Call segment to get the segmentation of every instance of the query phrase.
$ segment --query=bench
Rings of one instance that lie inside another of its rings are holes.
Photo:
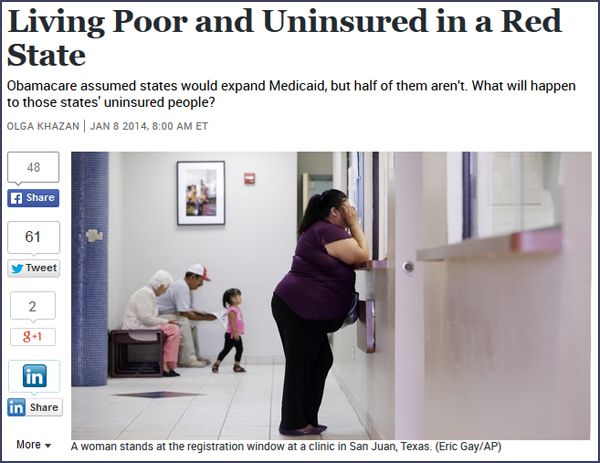
[[[109,334],[109,372],[111,377],[162,377],[163,351],[164,333],[160,330],[112,330]]]

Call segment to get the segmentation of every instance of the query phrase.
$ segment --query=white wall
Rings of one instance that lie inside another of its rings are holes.
[[[566,154],[564,158],[564,247],[557,255],[506,255],[459,259],[436,263],[426,263],[425,299],[426,367],[426,439],[588,439],[590,431],[590,337],[591,155]],[[426,212],[437,211],[435,204]]]
[[[281,343],[271,314],[270,303],[273,289],[288,269],[295,249],[297,153],[111,153],[109,268],[109,329],[119,327],[126,301],[130,294],[145,283],[156,270],[161,268],[170,272],[174,278],[181,278],[193,262],[205,264],[213,281],[205,284],[193,299],[195,307],[205,312],[220,309],[223,291],[232,286],[242,290],[246,330],[244,338],[244,355],[247,361],[268,362],[275,358],[280,361],[282,354]],[[176,161],[209,161],[224,160],[226,165],[226,224],[207,226],[178,226],[176,218]],[[222,349],[223,329],[218,321],[202,322],[201,354],[213,358]],[[251,186],[243,184],[243,172],[256,172],[256,184]]]
[[[125,200],[123,193],[123,156],[109,153],[109,229],[107,234],[108,240],[108,266],[109,270],[108,281],[108,302],[109,306],[108,321],[109,329],[119,328],[122,322],[122,317],[125,304],[124,300],[125,296],[123,268],[124,264],[123,241],[124,204]]]
[[[332,152],[298,152],[298,174],[300,177],[303,173],[307,173],[317,175],[332,175],[333,166],[332,163]]]

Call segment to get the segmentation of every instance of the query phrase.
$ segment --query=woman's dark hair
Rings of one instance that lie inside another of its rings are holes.
[[[231,304],[231,298],[235,296],[241,295],[241,291],[239,289],[235,288],[231,288],[227,290],[226,290],[223,295],[223,305],[226,309],[227,305],[227,304]]]
[[[343,202],[347,200],[347,195],[342,191],[334,189],[329,189],[320,194],[316,194],[311,197],[305,211],[298,230],[298,235],[300,235],[316,222],[327,217],[332,206],[333,208],[339,209]]]

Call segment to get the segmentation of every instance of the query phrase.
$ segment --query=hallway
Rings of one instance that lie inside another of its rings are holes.
[[[541,152],[463,152],[330,152],[333,184],[352,195],[354,204],[362,204],[364,228],[373,258],[357,268],[355,288],[365,302],[362,322],[333,334],[332,341],[336,378],[330,377],[320,419],[330,428],[318,439],[555,439],[586,439],[590,436],[591,319],[592,221],[591,153]],[[104,384],[108,368],[106,332],[122,327],[125,303],[160,268],[181,280],[194,262],[207,267],[212,281],[193,293],[190,309],[201,312],[219,312],[226,288],[241,288],[245,323],[243,361],[252,367],[242,378],[225,369],[217,376],[207,369],[181,370],[181,379],[108,379],[108,386],[73,389],[73,437],[79,439],[280,439],[278,428],[283,368],[281,339],[270,308],[273,291],[288,270],[296,246],[301,174],[326,175],[318,169],[310,170],[299,164],[300,153],[105,153],[110,182],[107,227],[111,239],[90,243],[82,237],[81,254],[90,257],[101,253],[106,281],[86,276],[99,274],[96,260],[85,261],[73,280],[73,295],[100,295],[72,302],[73,385]],[[227,225],[218,227],[183,227],[176,224],[177,203],[172,195],[182,184],[172,172],[180,163],[209,163],[216,159],[228,166],[227,199]],[[196,350],[214,360],[223,343],[223,325],[217,320],[202,322]],[[277,212],[277,219],[266,226],[250,205]],[[240,181],[250,169],[262,180],[253,187]],[[148,217],[161,217],[148,233]],[[95,168],[89,168],[88,177],[98,178]],[[85,181],[79,197],[90,191]],[[149,393],[162,394],[164,398],[150,398]],[[149,195],[140,203],[139,192]]]
[[[180,368],[181,377],[175,378],[108,378],[108,386],[94,387],[76,387],[72,389],[72,439],[145,439],[149,440],[176,439],[188,440],[203,439],[218,440],[269,439],[292,439],[278,434],[284,365],[280,364],[267,365],[257,364],[245,365],[248,372],[244,374],[233,374],[230,364],[223,364],[219,373],[214,375],[209,368]],[[310,436],[293,439],[304,439],[364,440],[369,439],[354,410],[340,388],[334,376],[329,374],[319,420],[330,428],[320,436]],[[167,396],[155,398],[139,397],[143,393]]]

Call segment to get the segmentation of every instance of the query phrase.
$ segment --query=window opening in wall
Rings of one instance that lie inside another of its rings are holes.
[[[463,192],[463,239],[491,237],[521,231],[557,226],[562,223],[562,158],[560,153],[542,152],[485,153],[463,152],[462,158]]]
[[[379,211],[379,152],[373,152],[372,157],[372,161],[373,169],[372,167],[373,179],[372,183],[373,191],[373,196],[372,207],[373,211],[372,230],[372,260],[379,260],[379,224],[380,220]]]
[[[475,154],[470,152],[463,152],[462,157],[463,193],[463,227],[462,236],[463,240],[476,236],[476,178],[475,172],[476,168],[476,161]]]
[[[364,227],[364,152],[349,152],[347,158],[348,180],[348,195],[350,203],[356,208],[361,227]]]

